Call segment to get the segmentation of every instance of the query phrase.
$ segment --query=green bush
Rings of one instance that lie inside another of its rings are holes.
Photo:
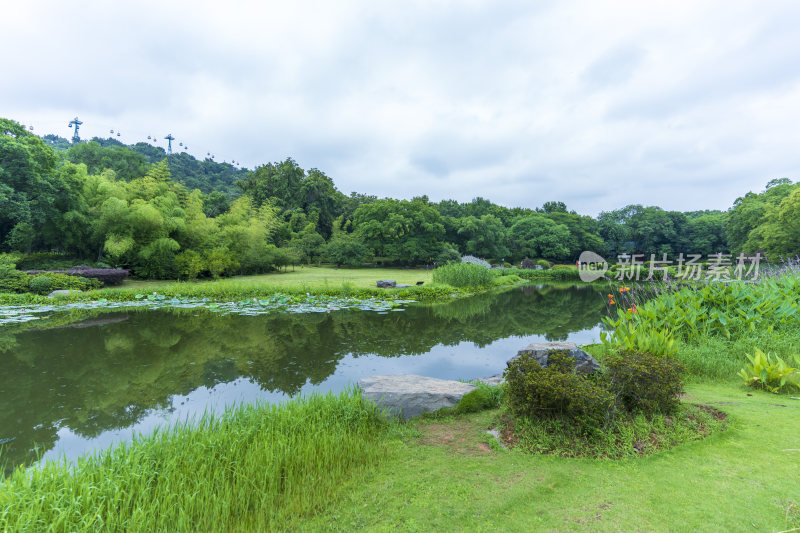
[[[636,351],[610,355],[603,359],[607,370],[606,376],[609,388],[615,395],[618,407],[631,413],[640,412],[647,414],[659,413],[666,414],[673,413],[680,403],[679,398],[683,390],[682,376],[684,372],[683,364],[671,356],[654,355],[646,352]]]
[[[436,256],[435,262],[439,265],[444,265],[461,261],[461,255],[459,251],[454,247],[450,245],[444,245],[440,253]]]
[[[17,270],[7,271],[3,276],[0,276],[0,293],[24,293],[29,291],[29,281],[31,277]]]
[[[22,271],[35,270],[68,270],[79,265],[84,265],[95,268],[108,268],[108,266],[94,261],[56,252],[32,252],[18,257],[16,264],[16,268]]]
[[[551,265],[549,261],[543,259],[539,259],[535,261],[535,264],[541,267],[546,270],[551,268]]]
[[[746,354],[750,364],[747,365],[737,374],[742,377],[747,385],[774,393],[794,391],[800,389],[800,370],[789,366],[781,357],[763,353],[760,349],[756,349],[754,355]],[[800,366],[800,357],[794,356],[796,364]]]
[[[454,287],[475,287],[488,285],[492,282],[493,276],[492,272],[486,268],[472,263],[463,262],[459,263],[451,263],[433,270],[433,282],[450,285]]]
[[[48,275],[37,275],[30,278],[29,282],[29,286],[30,292],[38,294],[46,294],[52,291],[52,281]]]
[[[514,268],[505,270],[506,275],[514,274],[524,279],[532,281],[572,281],[579,280],[579,274],[577,269],[573,267],[570,269],[557,269],[554,267],[548,270],[526,269]]]
[[[57,273],[40,274],[32,276],[16,270],[6,272],[0,279],[0,293],[24,293],[31,292],[37,294],[47,294],[54,290],[72,290],[83,291],[101,288],[103,284],[98,280]]]
[[[531,354],[523,354],[510,363],[504,374],[507,389],[506,396],[509,407],[515,415],[525,418],[561,418],[573,421],[584,431],[591,431],[605,426],[614,416],[614,396],[606,387],[601,377],[595,375],[587,376],[576,373],[573,366],[574,360],[567,351],[554,351],[549,352],[548,367],[542,367]]]
[[[472,413],[494,408],[499,406],[502,390],[500,387],[493,387],[479,382],[476,389],[464,395],[455,407],[455,413],[459,414]]]

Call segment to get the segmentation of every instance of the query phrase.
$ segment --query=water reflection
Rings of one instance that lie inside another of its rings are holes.
[[[140,427],[157,410],[176,410],[175,398],[193,399],[195,408],[202,408],[211,391],[224,389],[225,384],[240,385],[238,399],[260,397],[275,400],[318,384],[332,390],[371,373],[400,371],[452,378],[471,378],[470,372],[496,373],[522,342],[514,337],[542,336],[549,340],[565,340],[570,334],[596,327],[606,306],[594,288],[585,287],[529,287],[431,306],[411,305],[401,312],[378,313],[352,310],[331,313],[224,316],[196,310],[114,312],[85,317],[54,317],[47,327],[26,325],[0,328],[0,356],[4,365],[0,381],[0,442],[11,439],[2,446],[6,469],[34,459],[34,444],[45,450],[57,449],[59,437],[76,449],[89,440],[110,432],[129,437],[127,428]]]

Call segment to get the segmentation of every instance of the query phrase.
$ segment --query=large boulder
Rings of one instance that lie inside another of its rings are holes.
[[[380,288],[392,288],[396,287],[396,281],[392,280],[381,280],[377,281],[377,287]]]
[[[508,361],[508,365],[524,354],[531,354],[538,363],[543,367],[548,366],[549,354],[552,351],[568,351],[570,356],[575,359],[575,370],[582,373],[588,374],[600,369],[599,363],[589,354],[578,348],[576,344],[571,342],[546,342],[544,343],[533,343],[521,350],[512,358]]]
[[[74,290],[67,290],[61,289],[63,290],[55,290],[48,294],[47,297],[50,298],[54,298],[60,296],[67,296],[74,293],[78,293],[82,291]]]
[[[467,383],[407,374],[405,375],[377,375],[364,378],[358,381],[358,386],[362,391],[365,397],[377,403],[379,407],[386,409],[390,415],[400,416],[407,419],[432,411],[447,407],[454,407],[465,394],[475,389],[475,386]]]

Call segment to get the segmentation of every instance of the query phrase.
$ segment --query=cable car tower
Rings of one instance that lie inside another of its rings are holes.
[[[168,154],[172,154],[172,149],[171,144],[174,139],[175,141],[175,139],[170,132],[164,139],[168,140],[168,150],[167,152]]]
[[[80,142],[79,131],[79,127],[84,123],[77,118],[79,117],[76,117],[68,124],[71,129],[74,125],[74,133],[72,138],[72,142],[75,143]]]

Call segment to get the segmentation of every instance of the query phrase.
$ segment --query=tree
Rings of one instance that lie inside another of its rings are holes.
[[[365,261],[367,254],[367,248],[365,244],[359,240],[356,235],[344,232],[341,232],[330,240],[324,247],[322,254],[327,261],[334,263],[338,266],[345,265],[359,265]]]
[[[354,214],[353,226],[358,235],[374,255],[384,258],[390,262],[408,264],[417,264],[430,263],[440,252],[445,231],[438,211],[424,200],[418,199],[412,201],[388,199],[360,205]]]
[[[555,260],[571,259],[569,255],[569,248],[564,244],[570,237],[569,230],[566,226],[556,223],[543,215],[536,214],[523,217],[517,220],[511,228],[512,241],[516,247],[511,251],[517,260],[525,257],[534,258],[534,257]]]
[[[58,218],[59,214],[55,206],[56,197],[63,191],[64,187],[56,170],[57,158],[52,148],[48,146],[38,137],[32,134],[16,122],[6,119],[0,119],[0,248],[10,249],[21,246],[27,251],[34,245],[38,231],[44,224]],[[10,242],[11,232],[16,228],[13,238]]]

